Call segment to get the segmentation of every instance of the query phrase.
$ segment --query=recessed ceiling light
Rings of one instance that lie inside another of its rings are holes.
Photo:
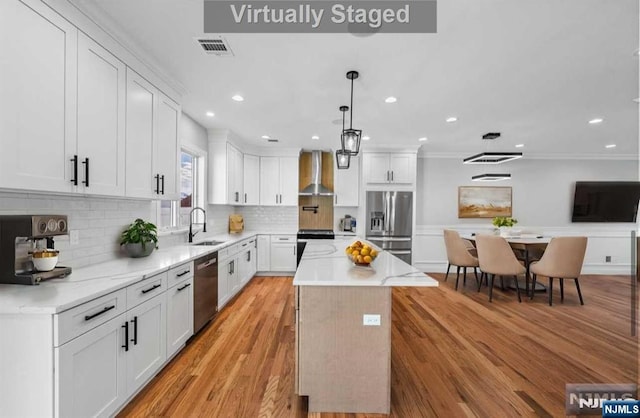
[[[313,136],[312,137],[313,140],[318,140],[319,138],[319,136],[315,135]]]
[[[447,123],[452,123],[457,121],[458,120],[457,117],[448,117],[446,120]]]
[[[591,120],[590,119],[588,123],[591,124],[598,124],[603,122],[603,119],[601,118],[595,118]]]
[[[214,117],[215,116],[214,112],[208,111],[207,113],[206,111],[206,116],[210,117]]]
[[[244,100],[243,96],[237,94],[233,96],[232,95],[232,99],[235,101],[240,102],[244,101]]]
[[[428,140],[428,138],[426,137],[422,137],[418,139],[420,142],[424,142]]]
[[[524,147],[524,144],[516,144],[515,146],[516,148],[520,148]]]
[[[367,141],[371,139],[370,138],[369,136],[363,136],[362,139],[363,140]]]
[[[640,56],[640,49],[638,49],[634,51],[634,55],[636,56]]]
[[[609,149],[617,147],[616,146],[616,144],[609,144],[604,147],[608,149]]]
[[[270,136],[268,135],[262,135],[262,137],[260,138],[265,139],[270,139]]]
[[[637,98],[632,100],[635,101],[633,102],[640,103],[640,98]]]
[[[395,103],[397,100],[397,98],[392,96],[388,97],[385,100],[386,103]]]

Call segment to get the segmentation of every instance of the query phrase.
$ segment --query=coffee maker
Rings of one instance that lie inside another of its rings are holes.
[[[346,214],[345,217],[340,219],[339,226],[340,231],[349,232],[353,232],[355,228],[356,224],[356,222],[355,218],[351,217],[351,215]]]
[[[54,249],[54,237],[68,234],[67,216],[62,215],[0,215],[0,283],[34,285],[39,284],[41,280],[66,276],[71,273],[71,267],[55,267],[50,271],[37,271],[34,267],[31,254],[38,248]]]

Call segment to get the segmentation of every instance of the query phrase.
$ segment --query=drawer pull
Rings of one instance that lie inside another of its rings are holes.
[[[181,291],[187,288],[192,284],[188,283],[183,286],[178,288],[177,287],[177,291]]]
[[[156,284],[150,288],[142,290],[141,293],[144,294],[145,294],[154,290],[162,286],[160,285],[162,284]]]
[[[189,269],[184,271],[180,273],[179,273],[175,276],[180,277],[181,277],[189,273],[190,271]]]
[[[91,315],[86,315],[85,317],[85,321],[88,321],[101,315],[115,308],[116,307],[115,305],[111,305],[111,306],[106,307],[101,311],[98,312]]]

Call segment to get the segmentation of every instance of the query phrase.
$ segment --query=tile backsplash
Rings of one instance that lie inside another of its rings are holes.
[[[245,207],[237,207],[238,213],[242,214],[244,218],[244,225],[246,230],[259,230],[267,232],[288,232],[292,233],[297,231],[298,227],[298,206],[287,207],[283,206],[247,206]]]

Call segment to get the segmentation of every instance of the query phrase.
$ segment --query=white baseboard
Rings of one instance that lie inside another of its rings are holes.
[[[582,274],[605,275],[632,275],[631,266],[627,264],[597,263],[591,263],[583,265]],[[431,273],[445,273],[447,268],[447,261],[416,261],[412,265],[421,271]],[[452,266],[451,270],[455,273],[456,269]]]

